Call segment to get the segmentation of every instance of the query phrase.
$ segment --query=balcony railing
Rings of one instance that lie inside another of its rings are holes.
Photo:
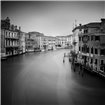
[[[9,39],[20,39],[17,37],[11,37],[7,36],[4,38]]]
[[[14,47],[19,47],[19,45],[6,45],[5,47],[7,48]]]

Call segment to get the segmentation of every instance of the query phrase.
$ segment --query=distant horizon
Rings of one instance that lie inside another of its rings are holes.
[[[17,25],[18,27],[20,26],[22,31],[27,33],[30,32],[38,32],[42,33],[46,36],[62,36],[74,34],[72,32],[72,30],[76,23],[77,27],[80,24],[84,25],[85,24],[92,22],[100,22],[101,20],[101,18],[105,18],[105,12],[104,14],[105,6],[105,1],[1,1],[1,19],[6,19],[6,17],[9,17],[11,22],[11,24]]]

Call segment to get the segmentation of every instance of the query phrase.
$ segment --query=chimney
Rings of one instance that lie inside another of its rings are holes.
[[[12,30],[12,25],[10,25],[10,30]]]
[[[14,25],[12,23],[11,28],[13,31],[14,29]]]
[[[100,27],[102,32],[105,32],[105,18],[102,18],[101,21],[101,27]]]
[[[82,26],[82,24],[79,24],[79,26]]]
[[[17,26],[15,26],[15,30],[17,30]]]
[[[10,20],[8,16],[5,20],[7,29],[10,29]]]
[[[103,18],[102,17],[101,22],[105,24],[105,18]]]
[[[81,32],[82,30],[82,24],[79,24],[79,28]]]
[[[10,23],[10,20],[8,16],[6,19],[6,22]]]
[[[19,25],[19,31],[21,31],[21,27]]]

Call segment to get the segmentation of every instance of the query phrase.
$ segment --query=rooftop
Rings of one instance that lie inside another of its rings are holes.
[[[82,29],[86,27],[89,28],[100,28],[101,27],[101,23],[104,23],[105,21],[105,19],[101,19],[101,22],[92,22],[87,24],[81,25],[81,24],[73,29],[72,32],[73,32],[77,29]]]

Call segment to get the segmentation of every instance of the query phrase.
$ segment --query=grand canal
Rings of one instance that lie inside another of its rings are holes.
[[[65,59],[65,63],[63,63],[63,59],[64,53],[68,53],[69,51],[70,50],[66,50],[62,49],[63,50],[60,50],[45,52],[28,53],[21,55],[9,58],[8,59],[1,62],[1,99],[2,105],[105,105],[105,80],[102,79],[98,77],[87,72],[85,72],[84,76],[79,75],[78,72],[74,72],[71,68],[71,65],[67,57]]]

